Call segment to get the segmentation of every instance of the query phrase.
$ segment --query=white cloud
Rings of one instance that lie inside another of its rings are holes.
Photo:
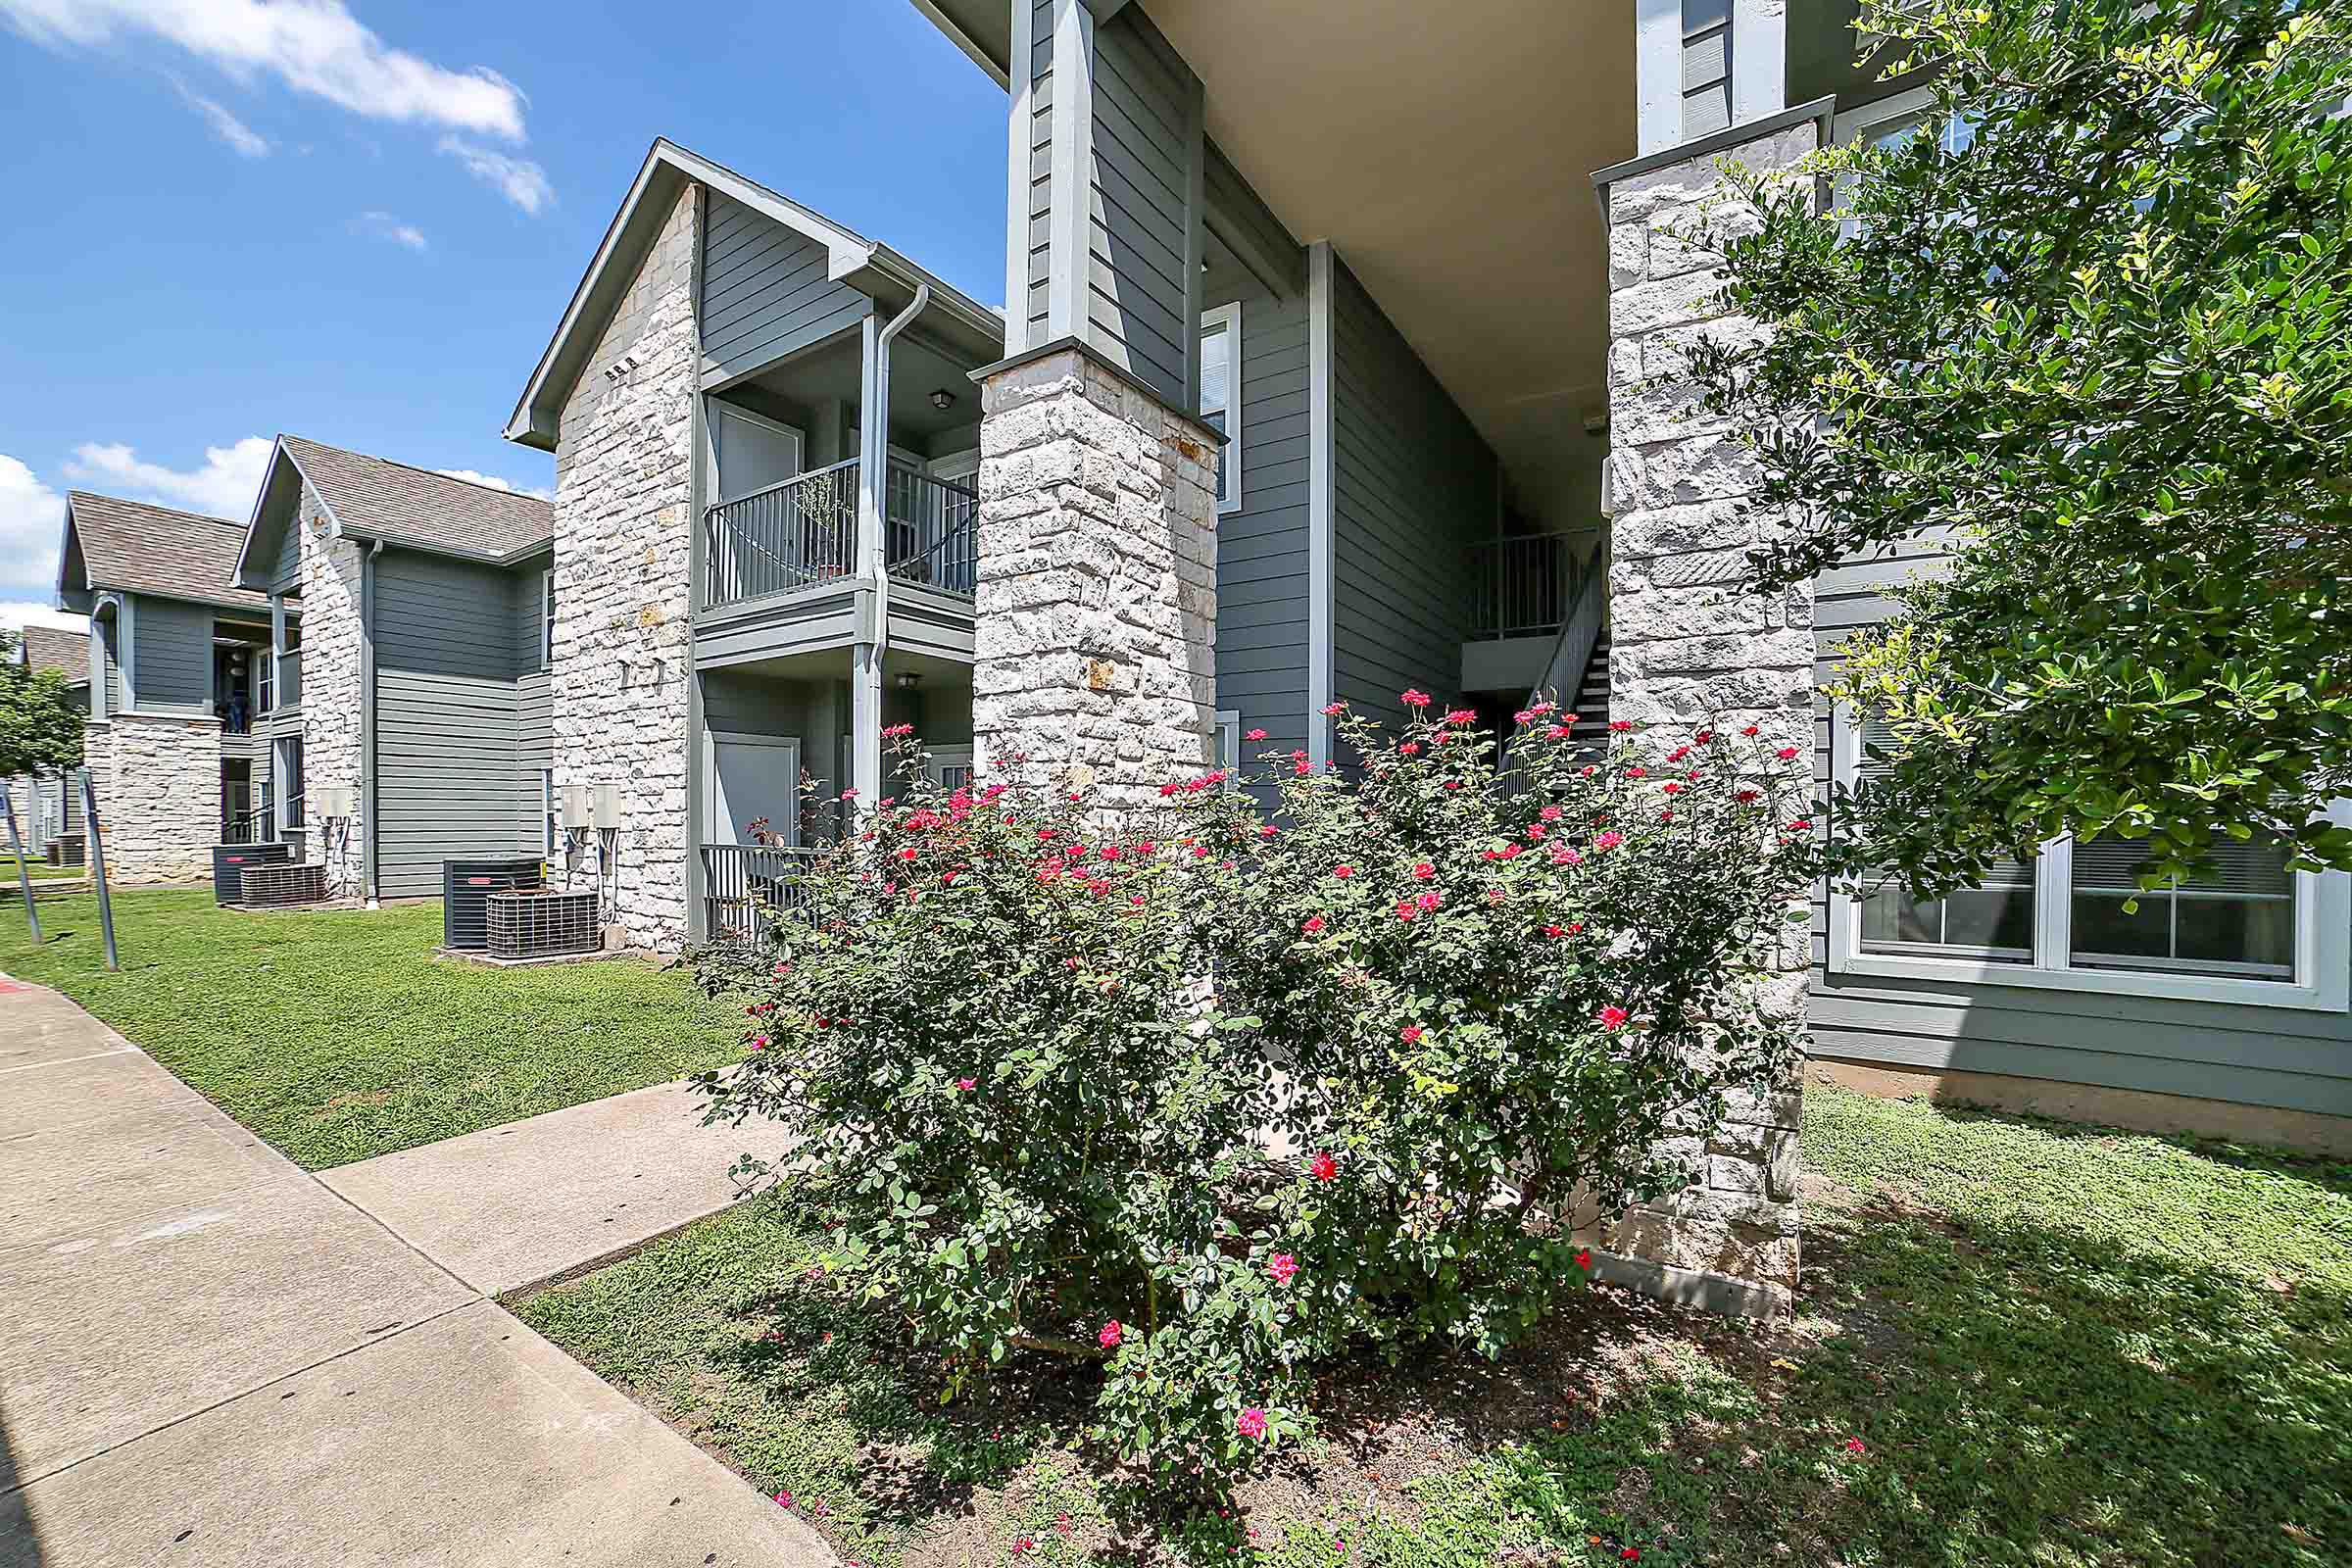
[[[83,443],[64,469],[70,478],[138,499],[237,520],[249,517],[272,450],[270,439],[251,435],[225,447],[207,447],[203,466],[183,471],[138,459],[132,447],[124,443]]]
[[[498,490],[521,494],[552,502],[554,498],[553,491],[546,488],[517,485],[505,478],[466,468],[445,468],[432,470],[442,475]]]
[[[370,210],[353,220],[353,226],[359,231],[387,239],[418,252],[428,249],[427,237],[416,226],[399,220],[392,214]]]
[[[101,45],[125,32],[153,34],[243,79],[270,73],[290,87],[371,119],[422,123],[520,141],[526,98],[513,83],[484,66],[453,71],[388,45],[336,0],[0,0],[0,15],[27,35],[54,47]]]
[[[55,609],[45,602],[18,600],[0,600],[0,626],[19,628],[28,625],[40,625],[86,633],[88,621],[85,615]]]
[[[440,141],[439,151],[457,158],[470,173],[500,192],[507,200],[526,214],[535,216],[546,206],[554,204],[554,191],[541,165],[447,136]]]
[[[196,93],[174,79],[174,84],[183,100],[205,120],[223,142],[243,157],[255,159],[269,156],[272,146],[266,138],[246,125],[231,112],[215,100]]]
[[[11,456],[0,453],[0,592],[13,597],[37,596],[42,604],[55,588],[63,519],[63,497],[43,483],[24,463]]]

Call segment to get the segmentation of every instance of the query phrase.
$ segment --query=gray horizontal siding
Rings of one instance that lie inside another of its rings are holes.
[[[385,554],[376,564],[374,600],[376,667],[374,752],[378,881],[386,897],[428,896],[438,893],[444,858],[514,855],[518,844],[517,776],[521,727],[518,694],[518,600],[537,601],[520,590],[515,573],[397,550]]]
[[[270,569],[270,591],[274,593],[298,593],[302,585],[302,518],[306,510],[298,506],[290,512],[279,541],[279,549]]]
[[[1470,600],[1467,546],[1494,531],[1497,476],[1495,454],[1345,265],[1335,261],[1333,312],[1333,648],[1335,696],[1392,726],[1404,716],[1396,696],[1410,686],[1446,698],[1457,687]]]
[[[1310,407],[1307,312],[1302,291],[1278,298],[1245,272],[1220,260],[1203,286],[1211,310],[1238,300],[1243,308],[1239,387],[1243,477],[1240,510],[1218,516],[1216,707],[1239,712],[1242,729],[1264,728],[1269,738],[1244,747],[1245,760],[1262,748],[1290,751],[1306,747],[1308,707],[1309,538],[1308,453]]]
[[[210,608],[138,595],[133,606],[133,690],[141,711],[211,714],[211,662],[214,614]]]
[[[1026,300],[1006,300],[1007,314],[1024,313],[1027,323],[1025,341],[1033,345],[1047,340],[1050,259],[1048,230],[1051,209],[1052,114],[1054,86],[1053,67],[1053,12],[1051,0],[1033,0],[1031,7],[1031,80],[1029,235]]]
[[[860,292],[828,276],[826,247],[720,192],[710,193],[704,255],[701,316],[704,352],[714,368],[728,374],[742,373],[829,337],[872,312],[872,302]]]
[[[1086,300],[1091,339],[1164,396],[1182,402],[1193,331],[1186,324],[1187,194],[1192,148],[1190,72],[1138,9],[1129,9],[1096,29],[1092,112],[1094,134]]]
[[[1256,253],[1282,270],[1282,275],[1270,280],[1284,293],[1303,295],[1307,287],[1305,251],[1213,142],[1204,141],[1203,204],[1205,221],[1228,245]]]
[[[1814,971],[1808,1011],[1815,1056],[1905,1067],[1998,1074],[2352,1116],[2352,1015],[2034,988],[1828,973],[1826,890],[1816,887],[1813,904]],[[1840,564],[1816,580],[1817,685],[1835,677],[1838,645],[1850,630],[1878,623],[1894,611],[1886,591],[1904,578],[1933,568],[1940,554],[1934,543],[1910,542],[1886,558]],[[1816,698],[1816,777],[1830,778],[1834,758],[1831,705]]]

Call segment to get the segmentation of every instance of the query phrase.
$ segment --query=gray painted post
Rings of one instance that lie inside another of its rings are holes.
[[[110,971],[119,970],[120,966],[107,879],[102,832],[94,790],[87,767],[79,769],[79,780],[84,808],[84,821],[87,840],[87,856],[98,899],[106,964]]]
[[[43,939],[25,861],[25,852],[13,803],[13,790],[0,791],[0,809],[5,809],[10,846],[17,861],[18,877],[33,941],[37,946]],[[38,782],[35,776],[34,787],[37,801]]]

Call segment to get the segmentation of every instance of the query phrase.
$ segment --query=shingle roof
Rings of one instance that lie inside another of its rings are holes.
[[[33,624],[20,628],[25,664],[33,670],[56,668],[63,670],[70,682],[86,681],[88,674],[87,635],[62,628]]]
[[[325,445],[286,434],[279,442],[341,526],[352,533],[392,543],[504,559],[527,553],[552,541],[553,508],[548,501]]]
[[[245,531],[243,524],[216,517],[80,491],[70,491],[68,503],[82,561],[83,575],[92,588],[124,590],[161,596],[268,609],[267,596],[233,586],[235,567]]]

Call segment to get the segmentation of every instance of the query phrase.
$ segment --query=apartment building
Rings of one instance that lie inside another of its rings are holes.
[[[99,804],[110,874],[127,883],[196,881],[209,876],[212,846],[252,835],[270,810],[270,739],[283,719],[270,654],[277,641],[268,597],[233,586],[232,569],[244,530],[222,519],[74,490],[66,498],[58,603],[91,617],[86,645],[88,707],[83,753]]]

